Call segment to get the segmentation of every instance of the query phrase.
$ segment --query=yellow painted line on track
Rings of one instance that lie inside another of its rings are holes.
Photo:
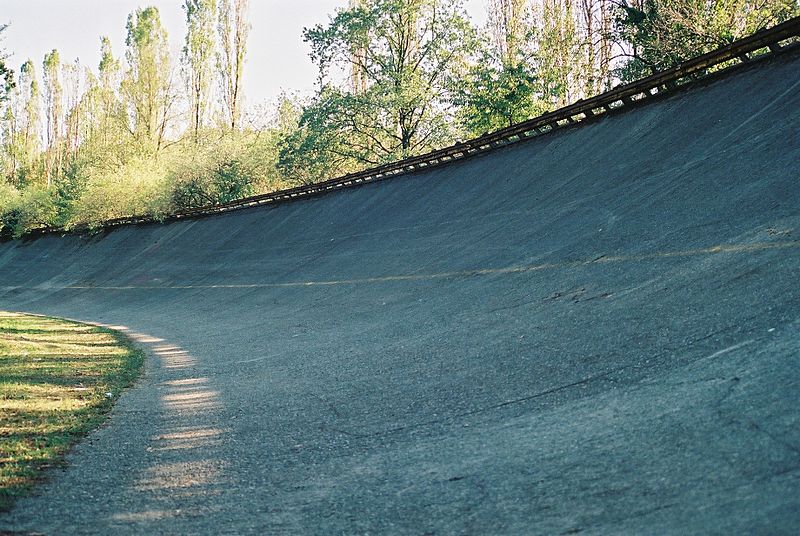
[[[486,268],[424,274],[392,275],[386,276],[332,280],[304,281],[276,283],[222,284],[172,285],[150,286],[135,285],[117,286],[69,285],[59,288],[82,290],[106,290],[221,289],[237,289],[303,287],[349,285],[389,282],[416,281],[463,278],[475,276],[513,274],[550,270],[575,268],[601,264],[636,262],[669,258],[675,258],[722,254],[732,254],[784,249],[800,248],[800,241],[716,245],[711,247],[683,250],[626,255],[598,255],[589,260],[572,261],[556,263],[547,263],[495,268]],[[31,287],[0,287],[9,290]]]

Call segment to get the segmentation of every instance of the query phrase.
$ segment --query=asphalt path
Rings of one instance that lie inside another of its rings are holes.
[[[111,325],[130,334],[152,353],[141,381],[120,399],[110,422],[74,450],[65,469],[54,471],[39,493],[0,517],[0,530],[54,534],[790,534],[800,524],[800,62],[796,56],[775,59],[710,84],[597,121],[430,170],[310,199],[177,223],[130,226],[93,236],[53,236],[0,244],[0,309],[50,314]]]

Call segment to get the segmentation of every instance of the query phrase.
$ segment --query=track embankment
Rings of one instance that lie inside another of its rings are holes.
[[[39,494],[0,517],[0,529],[52,533],[265,533],[553,534],[566,533],[777,533],[795,530],[800,519],[800,62],[796,54],[778,57],[714,82],[635,109],[436,168],[313,198],[162,225],[123,226],[97,236],[49,236],[0,244],[0,308],[101,322],[129,333],[151,352],[145,377],[120,400],[111,423],[74,451],[65,470],[56,472]]]

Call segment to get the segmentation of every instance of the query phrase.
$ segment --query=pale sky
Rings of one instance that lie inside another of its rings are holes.
[[[100,35],[106,35],[111,39],[115,56],[122,56],[124,52],[125,26],[128,14],[138,7],[153,5],[159,8],[176,59],[184,40],[185,26],[181,0],[0,0],[0,23],[10,23],[0,44],[11,56],[7,64],[16,70],[29,58],[33,59],[40,77],[43,55],[54,48],[58,49],[63,63],[80,58],[80,63],[96,70],[99,61]],[[308,55],[308,48],[301,38],[302,28],[325,22],[337,7],[345,7],[348,0],[251,0],[249,17],[252,27],[248,43],[248,52],[244,78],[246,104],[250,106],[270,102],[284,90],[310,92],[313,88],[317,73]],[[465,5],[473,21],[481,25],[485,19],[485,0],[466,0]]]

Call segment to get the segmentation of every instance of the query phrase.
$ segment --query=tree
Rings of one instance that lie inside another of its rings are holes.
[[[189,93],[190,119],[195,144],[199,143],[199,133],[204,124],[209,102],[211,67],[215,46],[214,25],[216,10],[216,0],[186,0],[183,7],[186,14],[187,30],[182,59]]]
[[[83,73],[81,69],[80,63],[77,59],[73,64],[65,64],[62,71],[64,84],[65,108],[65,149],[69,157],[74,158],[77,154],[81,140],[81,136],[85,117],[83,102],[82,82],[81,77]]]
[[[366,55],[369,47],[369,35],[367,39],[353,44],[353,56],[356,60],[350,64],[350,91],[354,94],[362,94],[366,92],[368,83],[365,68]],[[349,10],[361,9],[366,8],[366,0],[349,0]]]
[[[777,24],[800,14],[800,4],[792,0],[634,0],[622,2],[616,13],[615,28],[617,40],[624,45],[622,55],[627,59],[618,72],[621,79],[630,81],[670,67],[684,60],[704,52],[710,51],[763,28]]]
[[[217,27],[220,45],[217,60],[220,82],[223,113],[226,123],[232,130],[236,130],[240,121],[242,101],[242,81],[246,50],[247,39],[249,34],[250,26],[247,20],[248,0],[220,0],[218,12]]]
[[[580,57],[579,52],[580,41],[577,32],[573,0],[542,0],[538,15],[540,24],[535,36],[536,42],[535,62],[544,100],[550,103],[550,107],[561,107],[576,99],[582,92],[579,76]]]
[[[9,85],[9,82],[14,79],[10,77],[14,72],[7,68],[6,62],[7,56],[4,50],[0,48],[0,79],[2,79],[3,83],[0,87],[0,103],[4,102],[8,97],[8,92],[14,84]],[[6,24],[0,24],[0,35],[7,29],[8,25]]]
[[[528,0],[489,0],[487,12],[488,18],[487,25],[489,29],[492,44],[497,52],[498,59],[504,67],[513,67],[517,65],[524,59],[531,29],[531,14],[529,9]]]
[[[144,148],[156,153],[163,147],[172,117],[172,111],[176,98],[173,91],[169,49],[166,32],[162,25],[158,10],[152,7],[138,9],[129,15],[127,24],[126,57],[128,68],[122,85],[122,89],[131,119],[129,130]]]
[[[304,38],[312,46],[311,56],[319,70],[320,89],[315,99],[303,112],[298,133],[283,144],[281,164],[284,172],[295,175],[287,165],[293,161],[302,162],[297,156],[308,150],[319,162],[327,160],[335,164],[327,168],[341,170],[366,165],[373,165],[424,152],[451,141],[454,135],[448,81],[455,77],[455,71],[465,68],[466,60],[474,45],[473,33],[459,0],[365,0],[337,13],[327,26],[320,25],[304,31]],[[338,83],[332,71],[339,72],[359,72],[364,77],[357,88]]]
[[[239,160],[231,160],[217,163],[213,168],[206,170],[201,170],[190,177],[178,180],[172,193],[173,207],[179,210],[203,206],[226,203],[253,194],[252,174],[247,165]]]
[[[353,171],[359,163],[379,163],[370,161],[369,146],[359,145],[359,141],[347,136],[348,125],[365,122],[347,115],[349,109],[359,108],[342,101],[354,97],[328,87],[323,89],[310,104],[303,107],[297,120],[296,128],[287,130],[282,133],[279,143],[278,171],[289,181],[307,184]]]
[[[16,109],[18,136],[17,140],[19,159],[18,163],[21,168],[29,172],[41,148],[39,86],[33,62],[29,59],[21,66],[16,95]]]
[[[16,179],[18,151],[17,146],[18,131],[17,124],[17,116],[15,106],[16,100],[16,84],[13,70],[7,69],[3,64],[3,84],[0,88],[0,104],[2,104],[2,116],[0,116],[0,126],[2,126],[2,130],[0,130],[0,139],[2,139],[3,159],[3,173],[8,181],[13,183]]]
[[[0,187],[0,238],[18,237],[31,228],[52,227],[55,215],[55,208],[50,190],[37,185],[32,185],[21,191]]]
[[[454,81],[456,98],[454,102],[459,106],[459,117],[466,130],[472,135],[478,135],[523,121],[544,111],[546,107],[541,98],[541,90],[533,59],[533,13],[528,0],[489,0],[487,14],[487,26],[483,34],[483,48],[465,78]]]
[[[118,84],[118,80],[120,69],[120,62],[114,57],[110,39],[106,36],[100,37],[101,45],[101,59],[98,65],[99,79],[102,86],[111,89],[115,88]]]
[[[46,128],[46,144],[48,153],[45,167],[46,179],[48,188],[52,184],[53,176],[61,165],[61,157],[59,143],[62,135],[63,113],[63,88],[61,82],[61,65],[58,51],[54,49],[46,55],[43,62]]]
[[[105,149],[109,145],[115,143],[121,143],[123,133],[127,120],[124,108],[119,95],[121,80],[121,68],[120,61],[114,57],[109,37],[103,36],[101,40],[101,59],[98,65],[98,72],[97,83],[91,87],[96,95],[97,114],[95,118],[96,126],[95,130],[96,134],[92,136],[92,142],[97,143]]]
[[[610,88],[611,82],[611,49],[613,44],[611,27],[612,23],[612,7],[611,0],[578,0],[578,6],[579,30],[581,34],[580,45],[582,59],[581,64],[581,78],[584,86],[583,91],[585,96],[592,96]]]

